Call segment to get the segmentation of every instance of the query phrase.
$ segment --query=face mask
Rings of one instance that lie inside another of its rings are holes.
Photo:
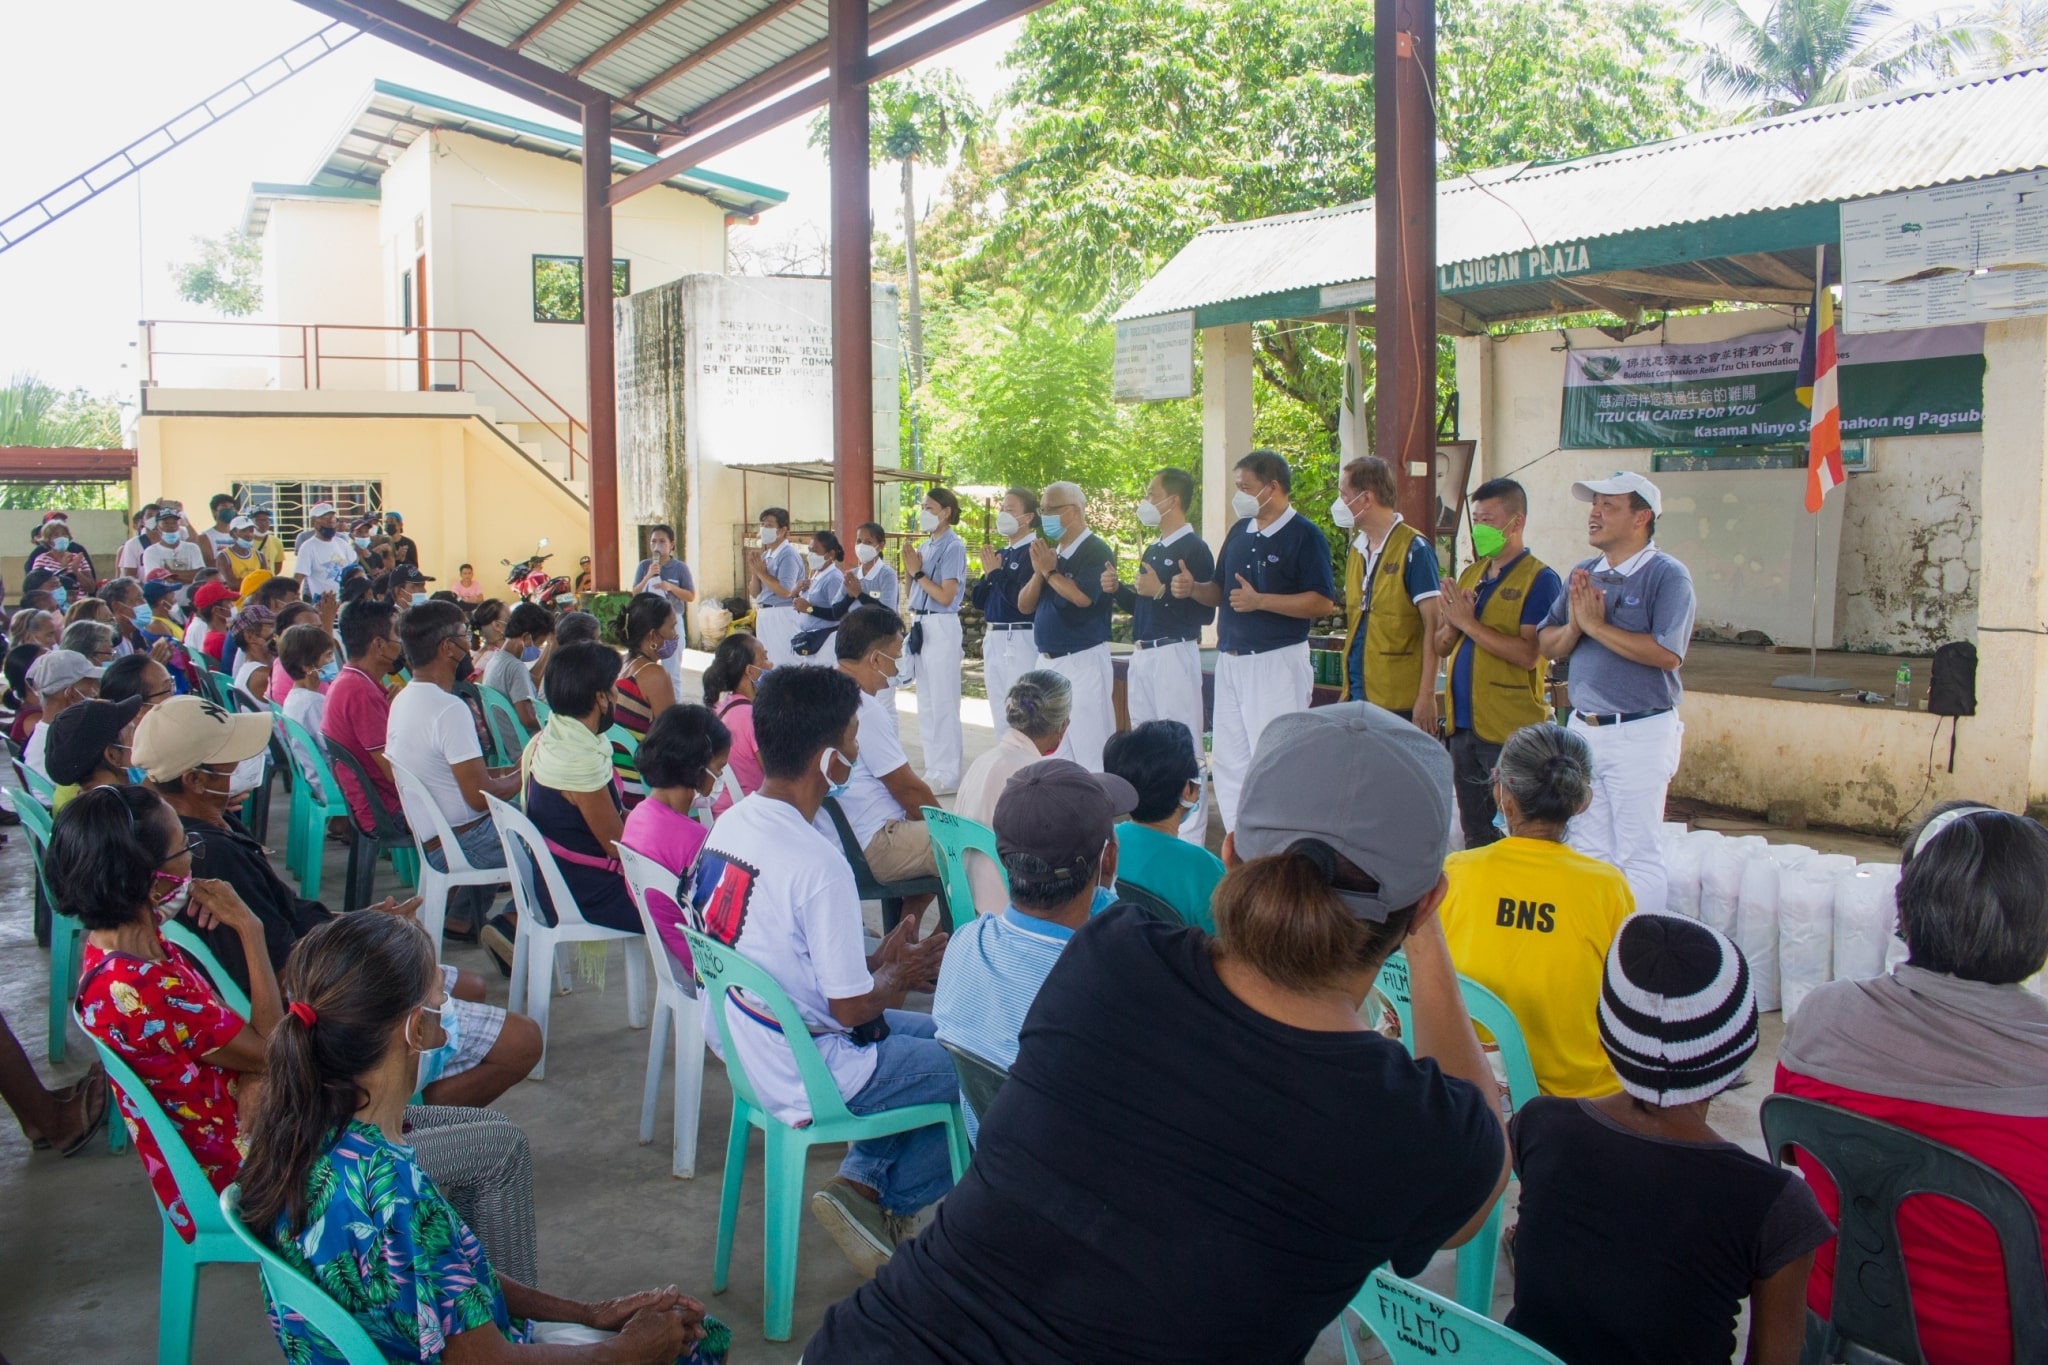
[[[1475,556],[1481,559],[1491,558],[1501,552],[1506,542],[1506,536],[1498,529],[1487,524],[1474,523],[1470,532]]]
[[[528,645],[521,651],[521,662],[528,664],[538,661],[541,652],[538,646]]]
[[[414,606],[422,606],[431,600],[430,594],[424,591],[415,591],[410,596],[410,603]]]
[[[1006,537],[1014,537],[1020,528],[1020,523],[1017,517],[1007,511],[1000,511],[995,520],[995,525],[998,532]]]
[[[179,914],[189,902],[191,875],[180,876],[163,872],[156,872],[152,874],[153,880],[172,883],[175,888],[170,894],[157,901],[154,908],[160,921],[167,920]]]
[[[422,1007],[422,1012],[434,1014],[441,1024],[444,1034],[444,1042],[436,1048],[420,1050],[415,1090],[422,1089],[441,1077],[449,1063],[453,1061],[458,1047],[458,1028],[459,1016],[445,1005],[440,1008]]]
[[[1157,506],[1148,499],[1139,501],[1136,505],[1135,512],[1140,523],[1147,527],[1158,527],[1161,522],[1161,513]]]
[[[824,555],[814,552],[807,552],[805,557],[808,567],[814,573],[823,569],[827,562]]]
[[[1094,892],[1089,912],[1090,917],[1097,915],[1114,904],[1115,900],[1114,894],[1110,888],[1105,886],[1098,886]]]
[[[940,520],[939,516],[928,509],[920,509],[918,521],[921,532],[928,534],[932,533],[938,528]]]
[[[319,681],[326,683],[332,683],[339,677],[340,665],[337,661],[331,660],[319,667],[317,674]]]
[[[1064,532],[1063,520],[1060,514],[1044,514],[1041,518],[1041,527],[1044,534],[1048,539],[1055,541],[1060,539]]]
[[[827,781],[827,797],[836,800],[844,796],[850,786],[851,771],[853,764],[834,746],[826,750],[821,756],[821,770]],[[833,780],[832,767],[835,761],[845,764],[849,770],[848,779],[842,782]]]
[[[365,536],[352,536],[353,544],[360,549],[367,549],[371,542],[371,537]]]
[[[467,651],[457,660],[455,676],[457,681],[463,681],[468,679],[472,676],[473,668],[473,659],[471,654]]]
[[[760,531],[760,541],[763,547],[774,545],[780,538],[780,528],[772,526],[761,526]]]
[[[147,781],[147,775],[144,769],[132,765],[127,766],[124,770],[128,783],[133,786],[141,786]]]
[[[182,533],[178,531],[168,531],[162,533],[162,543],[171,546],[175,546],[180,542]]]
[[[1346,500],[1341,495],[1330,505],[1330,514],[1333,524],[1340,529],[1352,529],[1356,524],[1355,516]]]
[[[859,563],[866,565],[872,564],[879,558],[880,552],[878,547],[865,543],[857,543],[855,549],[856,557]]]
[[[319,538],[323,540],[332,540],[337,533],[336,528],[332,527],[316,527],[316,533]]]
[[[63,552],[69,549],[71,542],[68,537],[59,536],[54,538],[51,543],[51,548],[57,552]]]
[[[68,598],[68,589],[60,585],[49,588],[57,606],[61,608],[66,605]]]
[[[153,612],[149,606],[142,604],[135,608],[132,617],[133,625],[138,629],[145,629],[153,623],[155,618]]]
[[[1242,490],[1233,493],[1231,501],[1233,513],[1238,519],[1247,519],[1255,517],[1261,509],[1263,499],[1259,496]]]
[[[237,552],[246,554],[252,550],[254,541],[250,538],[237,537],[232,541]]]
[[[887,671],[882,674],[885,685],[893,685],[900,676],[900,660],[878,655],[878,672],[883,664],[887,666]]]
[[[680,644],[680,637],[668,637],[662,641],[656,653],[656,658],[665,661],[675,656]]]

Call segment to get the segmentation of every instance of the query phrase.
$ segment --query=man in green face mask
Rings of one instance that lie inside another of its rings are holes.
[[[1447,663],[1445,727],[1466,848],[1479,848],[1504,836],[1494,823],[1496,813],[1491,776],[1505,741],[1518,729],[1547,719],[1537,641],[1538,627],[1563,590],[1560,577],[1523,548],[1527,501],[1523,486],[1508,478],[1483,483],[1473,494],[1470,509],[1473,561],[1442,594],[1435,646]]]

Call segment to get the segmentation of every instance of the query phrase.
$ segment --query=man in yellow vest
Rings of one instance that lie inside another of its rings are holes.
[[[1564,590],[1558,574],[1524,549],[1527,497],[1521,484],[1504,478],[1485,482],[1471,495],[1470,514],[1474,560],[1442,594],[1436,644],[1447,663],[1445,725],[1465,846],[1477,849],[1503,836],[1497,827],[1492,777],[1504,743],[1516,730],[1548,719],[1537,640],[1539,626]]]
[[[1345,648],[1344,699],[1364,700],[1407,718],[1431,736],[1439,734],[1436,696],[1440,579],[1435,549],[1426,534],[1406,525],[1396,508],[1396,485],[1390,466],[1378,457],[1366,456],[1349,461],[1341,471],[1339,496],[1331,506],[1332,521],[1341,529],[1356,529],[1347,561],[1344,599],[1352,621]]]

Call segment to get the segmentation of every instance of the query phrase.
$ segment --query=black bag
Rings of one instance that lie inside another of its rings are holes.
[[[922,620],[914,622],[906,637],[905,653],[910,656],[918,656],[921,652],[924,634]]]
[[[834,622],[823,627],[809,629],[798,632],[791,638],[791,651],[800,657],[812,657],[818,654],[831,639],[838,623]]]
[[[1940,646],[1933,655],[1926,711],[1939,716],[1958,717],[1974,716],[1976,712],[1976,676],[1978,653],[1974,644],[1967,642],[1952,642]]]

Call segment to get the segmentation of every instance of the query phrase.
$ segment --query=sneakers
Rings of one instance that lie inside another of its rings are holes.
[[[812,1213],[858,1272],[870,1278],[891,1259],[896,1244],[894,1223],[900,1222],[885,1214],[877,1203],[843,1178],[833,1177],[810,1200]]]
[[[486,922],[477,937],[487,953],[497,965],[503,976],[509,979],[515,958],[516,923],[504,913],[499,913]]]

